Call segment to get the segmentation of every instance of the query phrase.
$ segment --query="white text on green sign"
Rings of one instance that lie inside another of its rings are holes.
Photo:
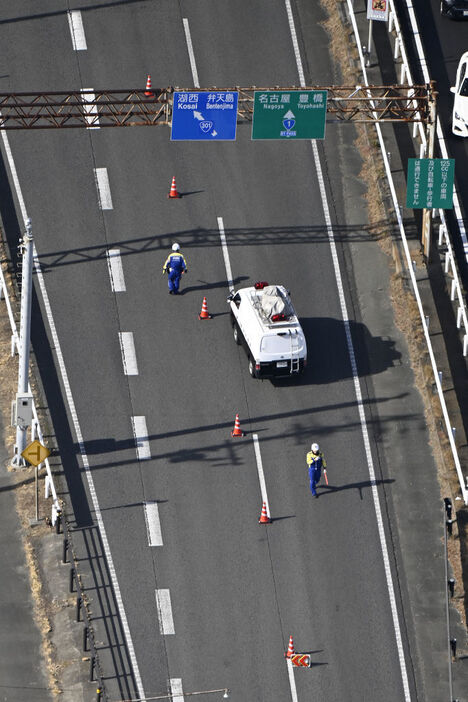
[[[325,134],[325,122],[327,103],[327,90],[295,90],[291,91],[254,91],[254,106],[252,132],[252,139],[323,139]]]

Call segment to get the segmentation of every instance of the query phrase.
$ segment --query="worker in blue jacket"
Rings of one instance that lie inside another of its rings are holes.
[[[168,280],[169,294],[179,294],[179,286],[181,275],[188,271],[186,262],[184,256],[180,251],[180,247],[178,243],[174,243],[172,246],[172,253],[167,258],[163,267],[163,273],[168,273]]]
[[[326,462],[323,453],[321,452],[317,443],[312,443],[311,448],[306,457],[307,464],[309,468],[310,488],[313,496],[318,497],[316,490],[316,487],[320,480],[322,468],[326,471]]]

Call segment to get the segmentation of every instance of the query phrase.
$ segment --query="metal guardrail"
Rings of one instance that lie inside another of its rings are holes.
[[[403,246],[409,276],[417,304],[423,330],[430,359],[447,435],[449,441],[454,463],[457,473],[464,504],[468,505],[468,496],[467,479],[463,474],[457,449],[454,438],[435,357],[430,338],[428,325],[414,271],[400,207],[392,177],[389,160],[380,124],[376,122],[375,127],[381,151],[396,216]],[[465,324],[464,352],[466,350],[468,325],[466,321],[466,310],[462,290],[450,241],[448,235],[446,220],[442,210],[441,217],[443,224],[439,232],[439,241],[447,247],[445,266],[446,272],[450,272],[452,276],[452,283],[451,300],[456,297],[460,310],[457,314],[457,325]],[[400,52],[405,62],[405,66],[400,73],[403,79],[412,80],[410,68],[407,60],[405,47],[393,0],[390,0],[390,10],[391,24],[395,26],[396,36],[396,45],[394,56]],[[353,0],[346,0],[348,10],[359,54],[361,67],[365,85],[369,85],[367,75],[365,58],[353,6]],[[421,157],[423,157],[427,146],[426,134],[421,134]],[[414,129],[419,125],[415,124]]]
[[[4,298],[7,309],[11,330],[11,356],[14,356],[19,347],[19,337],[16,322],[8,292],[8,289],[3,271],[0,265],[0,299]],[[45,499],[48,499],[50,495],[52,496],[51,519],[52,524],[55,525],[57,519],[61,512],[61,505],[57,495],[50,466],[48,459],[45,459],[44,463],[46,472],[45,483]],[[34,400],[33,401],[33,420],[31,428],[31,441],[37,437],[41,443],[44,443],[43,435],[40,424]],[[29,384],[29,392],[31,392],[31,388]],[[40,469],[42,464],[37,467]]]

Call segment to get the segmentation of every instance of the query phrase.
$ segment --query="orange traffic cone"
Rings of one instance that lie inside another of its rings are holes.
[[[208,312],[206,297],[203,298],[203,299],[201,311],[198,316],[200,321],[201,320],[206,319],[211,319],[212,317]]]
[[[172,181],[170,191],[168,195],[168,198],[179,198],[182,196],[177,192],[176,185],[175,175],[172,179]]]
[[[289,639],[289,644],[287,653],[285,653],[285,657],[287,658],[291,658],[295,653],[293,641],[293,639],[291,635]]]
[[[234,437],[240,437],[244,436],[244,432],[240,429],[240,425],[239,416],[240,415],[236,414],[234,428],[231,432],[231,436]]]
[[[151,77],[149,73],[147,76],[147,79],[145,91],[145,96],[152,97],[154,97],[154,94],[151,89],[152,88],[151,81]]]
[[[263,502],[263,504],[261,514],[259,521],[260,524],[266,524],[271,523],[271,520],[268,514],[266,502]]]

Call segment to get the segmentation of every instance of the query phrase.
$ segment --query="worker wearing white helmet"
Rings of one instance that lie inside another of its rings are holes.
[[[167,258],[163,267],[163,273],[168,273],[168,280],[169,294],[179,294],[179,286],[181,275],[188,271],[186,262],[184,256],[180,251],[180,247],[178,243],[174,243],[172,246],[172,253]]]
[[[310,488],[312,495],[318,498],[316,487],[320,480],[322,468],[326,471],[326,462],[323,454],[320,450],[318,443],[312,443],[311,449],[307,454],[306,459],[309,470]]]

